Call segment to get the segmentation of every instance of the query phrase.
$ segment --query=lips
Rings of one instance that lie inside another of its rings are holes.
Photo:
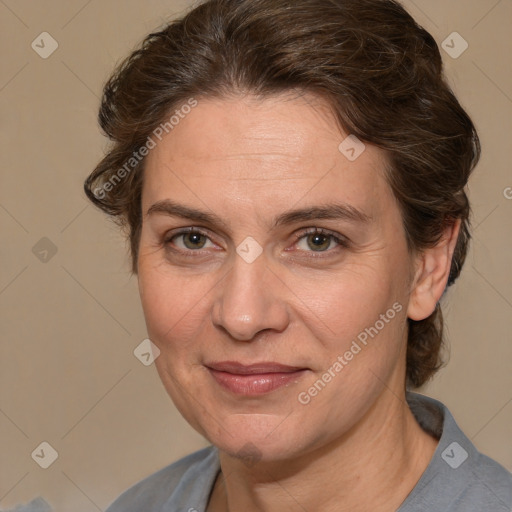
[[[222,362],[218,362],[207,364],[205,365],[212,369],[233,374],[246,375],[251,375],[265,373],[289,373],[305,369],[301,367],[294,367],[272,362],[263,362],[246,365],[237,362],[229,361]]]
[[[308,369],[303,367],[298,367],[286,365],[274,362],[260,362],[247,365],[238,362],[230,361],[224,361],[211,363],[205,365],[216,382],[224,389],[238,395],[253,396],[268,393],[296,381],[303,376]]]

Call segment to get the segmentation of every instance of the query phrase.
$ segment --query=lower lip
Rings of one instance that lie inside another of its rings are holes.
[[[277,389],[296,381],[303,376],[306,370],[290,372],[253,374],[249,375],[233,374],[209,368],[210,372],[219,385],[235,394],[249,396],[255,396],[271,392]]]

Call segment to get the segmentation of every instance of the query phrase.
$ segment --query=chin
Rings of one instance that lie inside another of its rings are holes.
[[[293,420],[285,417],[266,414],[236,414],[226,419],[222,424],[222,429],[216,428],[211,436],[209,431],[202,434],[214,445],[220,450],[232,457],[242,459],[249,465],[258,462],[274,462],[288,460],[297,456],[298,452],[302,450],[305,443],[303,426],[292,424]]]

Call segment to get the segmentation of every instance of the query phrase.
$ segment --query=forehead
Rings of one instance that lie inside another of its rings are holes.
[[[197,99],[197,105],[181,118],[148,155],[146,163],[143,192],[143,208],[147,209],[152,203],[175,195],[184,196],[196,203],[200,200],[236,199],[239,203],[244,201],[254,203],[258,198],[266,202],[265,209],[271,204],[289,203],[301,199],[303,203],[339,198],[356,206],[369,208],[368,214],[372,216],[376,198],[390,193],[383,172],[386,160],[382,151],[368,144],[356,159],[349,159],[340,144],[349,136],[340,129],[328,105],[316,96],[283,94],[262,99],[251,96],[244,96],[221,99]],[[355,141],[357,154],[364,147]]]

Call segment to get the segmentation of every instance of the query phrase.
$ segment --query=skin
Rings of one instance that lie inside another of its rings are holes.
[[[209,512],[300,510],[347,511],[395,511],[418,481],[432,456],[438,442],[420,428],[405,403],[406,317],[418,320],[431,314],[445,287],[459,225],[450,226],[437,246],[420,254],[408,252],[400,211],[383,173],[387,155],[370,144],[355,161],[349,161],[337,148],[347,134],[341,132],[327,106],[318,97],[288,94],[259,99],[247,94],[220,99],[199,99],[197,106],[149,153],[146,162],[142,200],[143,218],[138,265],[139,288],[150,339],[161,349],[155,364],[165,388],[186,420],[220,450],[221,470],[209,502]],[[257,397],[236,396],[218,386],[204,363],[228,360],[248,363],[271,361],[309,369],[289,385]],[[397,303],[403,307],[306,406],[298,400],[351,345],[352,341]],[[274,226],[273,219],[289,210],[329,204],[342,203],[365,214],[367,220],[313,218]],[[147,210],[165,200],[216,215],[220,219],[213,223]],[[249,264],[235,250],[250,235],[262,249],[262,253]],[[344,247],[328,235],[317,238],[306,231],[319,227],[349,242]],[[197,227],[205,236],[178,235],[179,229]],[[240,456],[250,450],[249,459]]]

